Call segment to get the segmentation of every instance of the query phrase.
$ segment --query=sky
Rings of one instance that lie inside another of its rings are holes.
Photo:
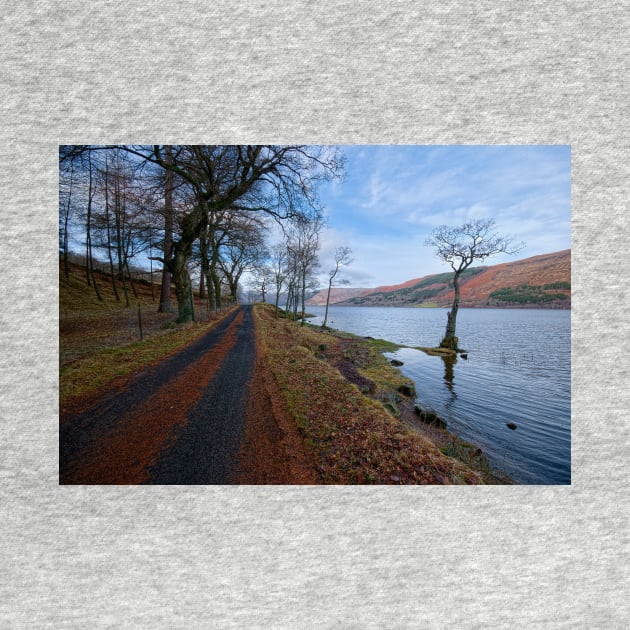
[[[374,145],[340,147],[347,159],[344,181],[324,184],[319,191],[328,225],[322,234],[320,257],[323,271],[332,268],[335,247],[347,244],[353,251],[353,263],[344,269],[342,277],[353,287],[371,287],[396,284],[429,274],[450,271],[450,266],[437,258],[434,251],[425,241],[435,227],[442,225],[455,227],[473,219],[490,218],[495,220],[497,232],[526,244],[517,256],[499,255],[488,259],[482,264],[490,265],[571,248],[571,155],[569,145],[482,146],[454,145],[447,146]]]

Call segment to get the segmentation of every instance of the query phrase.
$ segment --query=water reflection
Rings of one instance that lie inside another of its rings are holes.
[[[440,355],[441,358],[444,364],[444,379],[446,387],[449,392],[449,398],[445,401],[445,405],[450,415],[451,409],[458,397],[454,385],[454,367],[457,362],[457,356]]]
[[[444,380],[445,380],[447,389],[452,392],[454,391],[454,366],[457,362],[457,356],[449,356],[441,355],[442,360],[444,364]]]

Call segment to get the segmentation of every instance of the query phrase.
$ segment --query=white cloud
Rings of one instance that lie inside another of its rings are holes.
[[[327,213],[330,227],[322,237],[322,263],[325,270],[336,246],[344,244],[353,248],[355,262],[345,273],[354,281],[371,286],[400,283],[412,278],[448,270],[424,243],[431,230],[439,225],[458,225],[476,218],[494,218],[499,232],[527,244],[519,258],[570,248],[570,153],[567,147],[442,147],[379,146],[375,147],[351,147],[348,151],[348,179],[336,186],[328,199]],[[492,264],[504,261],[498,257],[487,262]]]

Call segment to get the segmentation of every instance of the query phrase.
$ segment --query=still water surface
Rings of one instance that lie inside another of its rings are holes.
[[[420,351],[405,348],[386,355],[405,362],[401,370],[415,382],[418,402],[421,406],[431,408],[447,420],[450,431],[482,448],[493,466],[508,473],[516,482],[527,484],[569,484],[571,479],[570,400],[570,337],[570,310],[516,309],[461,309],[458,314],[457,330],[460,346],[469,352],[467,360],[460,358],[450,367],[441,357],[429,356]],[[415,346],[437,346],[444,333],[447,309],[358,307],[333,307],[329,309],[328,323],[331,327],[360,335],[386,339],[399,344]],[[324,307],[308,307],[309,312],[317,315],[309,322],[321,325]],[[512,431],[506,423],[515,423],[518,428]]]

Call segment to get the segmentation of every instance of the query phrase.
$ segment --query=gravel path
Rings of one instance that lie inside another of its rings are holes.
[[[222,484],[227,482],[233,467],[240,446],[244,423],[247,388],[252,372],[255,357],[254,330],[251,311],[251,307],[245,307],[245,315],[237,335],[236,343],[224,360],[196,406],[188,412],[189,423],[183,428],[176,441],[162,456],[158,462],[151,470],[149,483],[160,484]]]
[[[248,387],[255,360],[255,335],[251,307],[246,306],[236,310],[196,341],[164,361],[139,373],[124,390],[106,392],[93,407],[75,416],[60,418],[60,482],[87,484],[133,484],[144,483],[167,484],[219,484],[228,482],[233,472],[242,438]]]

